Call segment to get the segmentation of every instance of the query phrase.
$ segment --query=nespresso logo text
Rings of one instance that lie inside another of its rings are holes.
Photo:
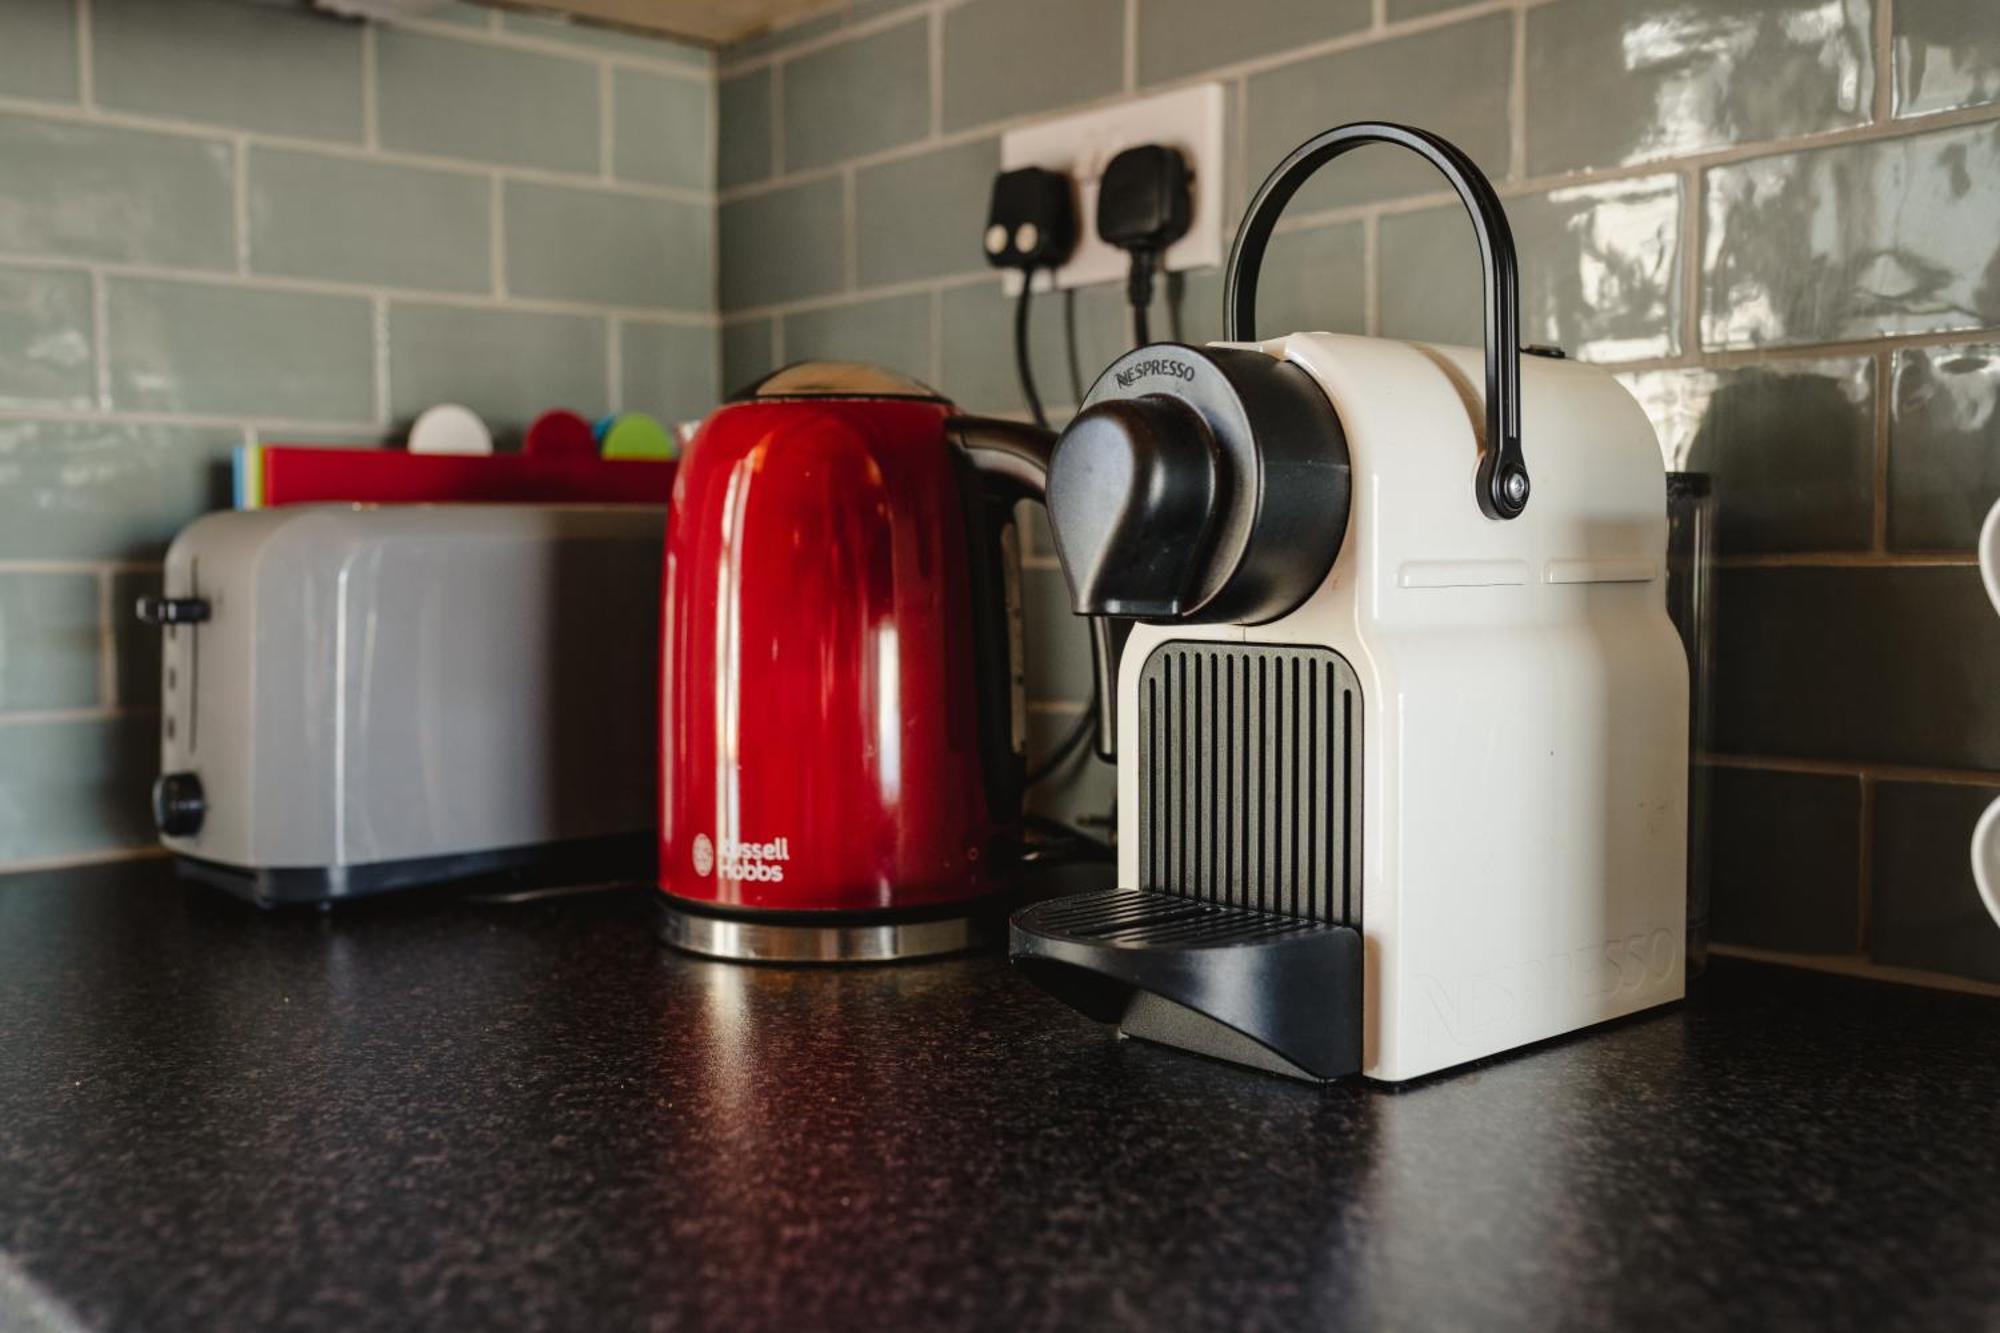
[[[1128,368],[1117,372],[1114,378],[1121,388],[1129,387],[1141,379],[1154,376],[1163,376],[1191,382],[1195,375],[1193,365],[1169,359],[1157,358],[1139,362]]]

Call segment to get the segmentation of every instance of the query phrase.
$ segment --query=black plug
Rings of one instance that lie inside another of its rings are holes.
[[[1157,143],[1125,149],[1111,160],[1101,178],[1097,200],[1096,225],[1099,237],[1131,254],[1127,298],[1132,308],[1136,341],[1147,343],[1147,311],[1151,302],[1153,276],[1162,253],[1187,232],[1191,219],[1191,174],[1180,151]]]
[[[1031,275],[1035,268],[1057,267],[1067,260],[1075,242],[1076,222],[1069,177],[1035,166],[1001,173],[994,178],[983,245],[987,259],[993,267],[1018,269]]]
[[[1061,173],[1030,166],[998,174],[994,179],[983,246],[989,265],[1021,271],[1022,285],[1016,303],[1014,342],[1018,379],[1035,423],[1047,428],[1047,420],[1033,377],[1028,348],[1028,311],[1036,268],[1054,268],[1066,261],[1075,243],[1076,223],[1069,178]]]

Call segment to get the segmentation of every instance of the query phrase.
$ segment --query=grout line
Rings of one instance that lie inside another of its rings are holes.
[[[1892,353],[1878,352],[1870,361],[1870,373],[1874,380],[1874,410],[1872,423],[1874,452],[1872,481],[1873,495],[1871,528],[1873,548],[1876,552],[1888,552],[1888,525],[1890,505],[1890,447],[1891,397],[1893,390]]]
[[[47,120],[121,128],[168,137],[183,137],[220,145],[243,142],[258,146],[384,165],[396,165],[482,177],[497,171],[509,179],[704,205],[717,203],[717,192],[617,179],[607,180],[595,172],[574,172],[392,149],[370,148],[363,144],[247,130],[162,116],[140,115],[0,96],[0,112]]]
[[[1856,874],[1857,895],[1855,928],[1856,952],[1865,958],[1870,954],[1872,939],[1873,857],[1873,829],[1875,809],[1875,780],[1872,775],[1865,773],[1859,775],[1859,801]]]
[[[489,178],[488,220],[490,248],[488,282],[491,295],[497,299],[506,299],[507,293],[505,258],[504,185],[501,177],[495,172]]]
[[[934,386],[943,380],[943,293],[941,289],[931,288],[929,303],[930,337],[928,382]]]
[[[1876,123],[1890,122],[1894,116],[1895,69],[1894,64],[1894,25],[1893,0],[1875,0],[1873,38],[1873,90],[1871,116]]]
[[[622,360],[622,318],[614,315],[608,318],[606,331],[607,343],[606,365],[607,373],[607,401],[609,411],[613,416],[623,411],[622,394],[623,365]]]
[[[784,112],[783,81],[783,67],[779,65],[771,67],[770,78],[770,140],[769,151],[771,164],[768,179],[775,180],[785,177],[783,120]],[[718,197],[726,201],[730,196],[730,191],[721,191]]]
[[[1701,279],[1707,265],[1701,249],[1705,242],[1703,172],[1691,168],[1679,172],[1679,188],[1681,192],[1679,301],[1680,309],[1674,340],[1678,356],[1698,355],[1704,344],[1702,321],[1703,288]]]
[[[93,353],[95,360],[93,384],[96,411],[108,411],[112,410],[109,335],[108,285],[104,271],[97,266],[89,270],[93,326]]]
[[[599,178],[607,182],[613,178],[615,122],[613,79],[611,65],[601,60],[598,65]]]
[[[785,364],[785,350],[783,333],[784,319],[781,314],[774,314],[767,317],[770,325],[770,339],[772,364],[774,368],[781,367]]]
[[[859,288],[858,260],[857,186],[856,173],[851,166],[842,171],[843,280],[845,290],[852,292]]]
[[[1379,213],[1371,212],[1363,217],[1363,272],[1364,332],[1369,336],[1380,336],[1380,266]]]
[[[98,677],[98,702],[100,707],[113,708],[118,704],[121,691],[118,676],[114,618],[113,573],[100,566],[97,571],[99,672]]]
[[[1709,767],[1849,778],[1869,778],[1879,781],[1912,782],[2000,789],[2000,772],[1859,761],[1836,761],[1770,756],[1703,753],[1697,761]]]
[[[1383,30],[1388,25],[1387,8],[1387,0],[1373,0],[1371,8],[1371,15],[1370,30],[1376,32]]]
[[[1879,964],[1856,956],[1799,954],[1740,945],[1710,944],[1711,954],[1887,983],[1909,985],[1981,996],[2000,996],[2000,985],[1960,977],[1950,974]]]
[[[945,89],[944,84],[944,16],[940,11],[932,10],[928,17],[927,45],[929,94],[930,98],[929,138],[935,140],[943,134]]]
[[[251,271],[251,248],[248,194],[248,142],[239,134],[232,145],[232,222],[235,232],[235,272],[246,277]]]
[[[379,26],[376,22],[364,23],[361,34],[362,80],[363,145],[370,153],[380,151],[377,53],[376,49]]]
[[[0,421],[24,421],[46,423],[77,423],[109,425],[161,426],[238,431],[248,426],[258,429],[301,432],[319,430],[347,432],[376,429],[380,422],[353,418],[313,419],[121,410],[83,412],[49,408],[18,408],[0,407]]]
[[[1940,112],[1925,119],[1921,129],[1908,128],[1908,124],[1851,126],[1806,136],[1731,144],[1703,151],[1606,167],[1582,168],[1493,182],[1503,200],[1537,195],[1571,187],[1653,179],[1687,171],[1852,144],[1911,139],[1919,135],[2000,121],[2000,103]],[[785,172],[722,189],[719,200],[726,203],[824,179],[844,170],[903,160],[940,149],[1001,137],[1009,130],[1049,119],[1045,112],[991,122],[858,155],[837,164]],[[1307,213],[1289,214],[1278,223],[1277,231],[1294,230],[1355,215],[1368,206],[1393,211],[1412,211],[1458,203],[1455,193],[1440,190]],[[1119,92],[1067,109],[1065,115],[1118,105],[1129,99]],[[1149,94],[1226,78],[1219,73],[1148,89]]]
[[[76,0],[74,15],[76,28],[79,103],[86,108],[94,108],[96,104],[94,80],[94,44],[92,0]]]
[[[373,340],[374,409],[378,421],[386,427],[391,421],[391,403],[392,399],[389,315],[389,305],[386,297],[375,297],[371,304],[371,325]]]
[[[163,563],[159,561],[120,561],[41,559],[0,559],[0,573],[9,574],[35,573],[72,574],[105,571],[113,573],[159,573],[163,571]]]
[[[1799,567],[1803,566],[1829,568],[1969,567],[1977,565],[1977,558],[1971,550],[1959,551],[1895,552],[1855,551],[1810,551],[1716,557],[1716,566],[1722,569],[1761,569]]]
[[[1527,100],[1527,13],[1525,9],[1515,9],[1511,33],[1510,85],[1507,102],[1509,118],[1509,166],[1507,174],[1512,179],[1523,179],[1528,175],[1526,122]]]
[[[619,305],[507,294],[503,284],[499,292],[460,292],[396,287],[223,270],[184,270],[155,265],[115,262],[84,265],[74,258],[42,255],[7,255],[0,251],[0,264],[19,267],[102,272],[105,276],[167,282],[320,295],[356,299],[385,298],[407,304],[443,305],[467,308],[600,317],[618,315],[692,327],[716,327],[721,320],[718,312],[661,307]],[[495,236],[494,275],[488,280],[499,282],[505,277],[499,266],[505,236]],[[499,207],[496,180],[493,208]],[[496,212],[492,220],[499,226],[502,220]]]
[[[473,28],[425,20],[418,16],[399,17],[384,26],[481,47],[499,47],[535,53],[581,63],[603,61],[694,81],[707,78],[715,71],[709,66],[687,64],[667,57],[650,57],[632,52],[567,44],[559,40],[515,32],[501,25],[499,13],[493,13],[488,28]]]
[[[12,725],[36,725],[52,723],[114,720],[147,716],[157,714],[158,708],[136,707],[98,706],[87,708],[53,709],[0,712],[0,730]]]
[[[157,845],[140,846],[44,858],[34,858],[0,863],[0,877],[24,873],[74,868],[102,864],[144,860],[162,859],[169,855],[166,849]]]
[[[1139,0],[1124,0],[1122,32],[1122,87],[1128,96],[1136,92],[1138,88],[1138,44],[1140,27]]]

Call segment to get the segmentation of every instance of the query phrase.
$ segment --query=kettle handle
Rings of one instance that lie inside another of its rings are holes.
[[[1460,148],[1430,131],[1388,122],[1356,122],[1320,132],[1294,149],[1266,179],[1251,202],[1238,229],[1225,273],[1225,339],[1232,342],[1254,341],[1256,287],[1266,247],[1280,214],[1304,182],[1320,167],[1356,147],[1376,142],[1409,148],[1437,168],[1451,184],[1470,217],[1479,246],[1483,278],[1486,399],[1486,449],[1482,451],[1476,482],[1476,500],[1486,517],[1505,520],[1518,517],[1526,508],[1531,484],[1519,441],[1519,283],[1516,250],[1505,212],[1488,178]]]
[[[1046,506],[1048,474],[1055,436],[1051,431],[1025,423],[973,416],[953,416],[946,421],[948,436],[955,441],[981,476],[995,485],[996,494],[1008,501],[1031,500]],[[1128,624],[1114,624],[1108,617],[1091,616],[1093,670],[1099,702],[1096,753],[1107,761],[1115,760],[1117,666]]]

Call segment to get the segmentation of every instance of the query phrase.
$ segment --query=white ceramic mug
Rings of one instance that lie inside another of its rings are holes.
[[[1981,815],[1971,838],[1970,851],[1973,875],[1984,904],[1996,923],[2000,926],[2000,798],[1996,798]],[[2000,614],[2000,502],[1996,502],[1984,520],[1978,542],[1978,562],[1984,586],[1996,612]]]

